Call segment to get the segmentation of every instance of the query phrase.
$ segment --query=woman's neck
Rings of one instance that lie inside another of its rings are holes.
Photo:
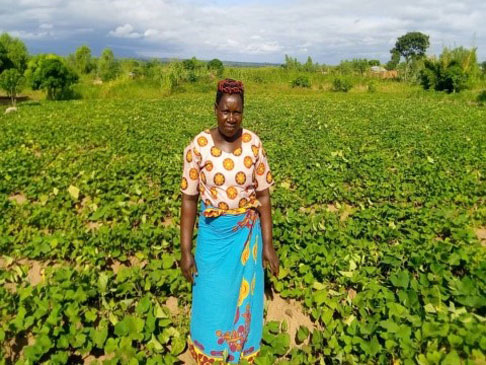
[[[227,142],[231,143],[237,140],[242,134],[242,130],[244,130],[240,127],[238,131],[232,137],[228,137],[224,135],[220,132],[219,128],[217,128],[218,134],[220,138],[221,139]]]

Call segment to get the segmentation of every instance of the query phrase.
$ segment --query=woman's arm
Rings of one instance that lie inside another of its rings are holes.
[[[197,274],[197,269],[194,258],[191,251],[192,249],[192,243],[193,233],[197,210],[197,205],[199,194],[193,195],[189,195],[182,193],[181,216],[180,230],[181,234],[181,256],[180,265],[183,275],[189,282],[193,283],[193,273]]]
[[[269,267],[274,275],[278,276],[279,272],[279,260],[273,245],[272,228],[271,203],[269,188],[261,191],[257,191],[256,194],[257,198],[261,204],[261,206],[257,208],[260,213],[262,231],[263,249],[263,262],[265,267],[271,266]]]

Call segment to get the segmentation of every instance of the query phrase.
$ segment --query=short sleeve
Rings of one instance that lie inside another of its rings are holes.
[[[195,148],[193,140],[184,150],[183,158],[184,160],[183,166],[183,170],[180,189],[184,194],[191,195],[196,195],[200,192],[198,191],[199,179],[199,171],[200,169],[198,161],[198,152]]]
[[[255,164],[255,172],[254,176],[255,190],[258,191],[262,191],[268,188],[274,184],[273,177],[269,165],[266,152],[263,147],[263,145],[260,140],[260,143]]]

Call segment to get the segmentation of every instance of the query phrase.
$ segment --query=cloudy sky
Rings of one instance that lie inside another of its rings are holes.
[[[107,46],[119,57],[167,57],[208,59],[217,58],[230,61],[283,62],[285,53],[304,61],[309,55],[318,63],[337,64],[341,59],[362,58],[376,58],[386,62],[397,37],[409,31],[420,31],[430,35],[431,45],[429,53],[438,55],[443,46],[477,46],[480,60],[486,60],[486,0],[401,0],[340,0],[328,1],[306,0],[297,1],[279,0],[243,0],[238,2],[218,0],[39,0],[0,0],[0,30],[24,39],[31,53],[53,52],[67,56],[83,43],[89,45],[96,56]]]

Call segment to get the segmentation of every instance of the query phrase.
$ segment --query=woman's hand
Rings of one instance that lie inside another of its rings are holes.
[[[181,257],[180,263],[180,267],[183,274],[186,279],[192,284],[193,284],[193,273],[198,276],[197,267],[193,256],[191,253],[187,254],[183,253]]]
[[[196,217],[197,204],[198,200],[198,195],[187,195],[182,192],[181,217],[181,259],[179,265],[184,276],[189,282],[193,283],[193,272],[197,274],[197,270],[194,258],[191,252],[192,246],[192,242],[193,230]]]
[[[271,270],[273,274],[273,275],[278,276],[279,272],[279,260],[274,248],[273,245],[264,245],[263,250],[263,263],[265,268],[268,268],[269,265]]]

